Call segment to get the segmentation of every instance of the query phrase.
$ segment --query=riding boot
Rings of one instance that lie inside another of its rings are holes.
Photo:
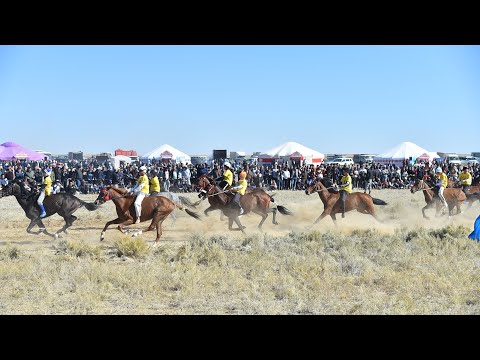
[[[44,206],[45,205],[39,205],[41,211],[40,218],[42,218],[46,217],[46,212]]]

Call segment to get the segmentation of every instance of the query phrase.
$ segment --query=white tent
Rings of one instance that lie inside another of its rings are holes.
[[[288,142],[267,151],[263,153],[258,156],[260,162],[266,163],[270,163],[276,160],[279,161],[285,161],[292,160],[305,161],[307,164],[320,163],[324,161],[325,155],[321,153],[296,142]]]
[[[191,163],[191,157],[177,149],[167,144],[164,144],[157,148],[152,151],[145,154],[140,158],[144,159],[148,159],[153,160],[151,159],[164,160],[173,160],[178,163],[182,162],[183,163]]]
[[[122,155],[118,155],[111,158],[115,170],[119,169],[121,162],[124,162],[125,164],[129,164],[133,161],[132,160],[130,157]]]
[[[409,142],[403,142],[389,150],[385,152],[374,157],[374,163],[384,163],[393,164],[398,166],[402,166],[404,161],[409,159],[411,157],[413,161],[418,157],[425,153],[429,153],[427,150],[413,143]]]

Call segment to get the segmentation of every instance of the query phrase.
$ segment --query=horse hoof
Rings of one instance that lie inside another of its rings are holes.
[[[274,225],[279,225],[279,223],[277,222],[273,222]]]
[[[58,239],[59,238],[59,234],[54,234],[54,239]]]

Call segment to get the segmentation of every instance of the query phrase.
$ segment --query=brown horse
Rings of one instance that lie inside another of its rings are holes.
[[[197,181],[197,189],[203,190],[204,198],[209,198],[210,207],[204,211],[206,212],[219,209],[229,218],[229,230],[240,230],[245,234],[244,228],[239,219],[239,208],[231,201],[234,195],[228,191],[224,191],[216,184],[214,180],[205,175],[201,175]],[[292,215],[290,211],[283,206],[277,205],[276,208],[270,208],[270,202],[274,202],[274,198],[261,189],[255,189],[245,193],[241,198],[240,202],[245,214],[253,212],[263,217],[258,226],[259,229],[262,230],[262,226],[267,217],[269,212],[273,212],[273,218],[272,223],[278,225],[276,218],[277,209],[282,215]],[[238,229],[232,229],[233,222],[237,223]]]
[[[336,225],[336,213],[342,213],[342,206],[339,193],[332,190],[333,184],[331,184],[329,180],[317,179],[312,185],[308,186],[305,192],[308,196],[316,191],[324,205],[324,210],[314,223],[316,224],[325,217],[329,215]],[[387,205],[387,203],[382,200],[370,197],[370,195],[359,192],[352,192],[347,196],[345,204],[345,212],[356,210],[363,214],[370,214],[378,221],[380,221],[375,212],[374,204],[377,205]]]
[[[100,241],[104,239],[105,232],[110,225],[119,223],[118,230],[123,233],[127,233],[123,226],[132,225],[137,218],[134,205],[135,196],[129,195],[128,190],[119,188],[112,186],[107,186],[102,188],[94,204],[102,204],[111,199],[116,207],[118,218],[108,222],[102,231]],[[178,208],[187,212],[187,214],[198,220],[201,218],[197,214],[183,207],[180,203],[172,201],[162,196],[147,196],[142,202],[140,220],[142,222],[152,219],[150,226],[144,231],[152,231],[156,226],[157,235],[154,246],[158,244],[162,234],[161,225],[168,215]],[[137,234],[142,234],[140,230]]]
[[[430,218],[425,215],[425,210],[430,208],[436,205],[436,215],[437,217],[442,205],[440,199],[431,188],[435,187],[426,183],[425,180],[417,179],[414,183],[410,190],[412,194],[419,190],[422,190],[427,204],[422,210],[423,216],[426,220]],[[456,188],[446,188],[443,194],[446,201],[448,205],[449,211],[449,218],[453,213],[453,208],[456,207],[457,209],[456,215],[461,213],[461,206],[463,202],[467,199],[467,196],[463,193],[462,189]]]

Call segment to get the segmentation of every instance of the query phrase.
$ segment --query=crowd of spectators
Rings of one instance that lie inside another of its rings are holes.
[[[194,191],[194,185],[201,169],[206,168],[209,175],[215,179],[223,174],[223,160],[195,165],[156,160],[145,162],[136,161],[129,164],[122,163],[117,170],[109,161],[99,163],[94,159],[79,161],[74,160],[61,163],[56,161],[0,161],[0,187],[15,179],[22,180],[26,179],[31,183],[41,184],[43,169],[50,168],[54,192],[65,191],[74,194],[79,192],[85,194],[98,193],[103,185],[114,185],[122,187],[130,187],[136,184],[140,165],[146,165],[149,170],[147,174],[149,177],[152,170],[156,170],[161,184],[161,191],[184,192]],[[311,165],[294,161],[264,165],[249,163],[245,161],[231,162],[234,168],[234,180],[237,181],[241,169],[247,172],[247,181],[250,187],[259,187],[274,190],[303,190],[317,178],[329,178],[339,184],[343,168],[336,165],[320,164]],[[373,189],[402,189],[409,188],[415,179],[432,177],[436,168],[440,166],[450,179],[457,180],[462,168],[446,163],[420,163],[412,164],[406,160],[402,167],[391,164],[356,164],[348,167],[352,180],[354,189],[364,189],[369,181]],[[480,165],[469,165],[469,171],[472,175],[475,184],[480,178]]]

